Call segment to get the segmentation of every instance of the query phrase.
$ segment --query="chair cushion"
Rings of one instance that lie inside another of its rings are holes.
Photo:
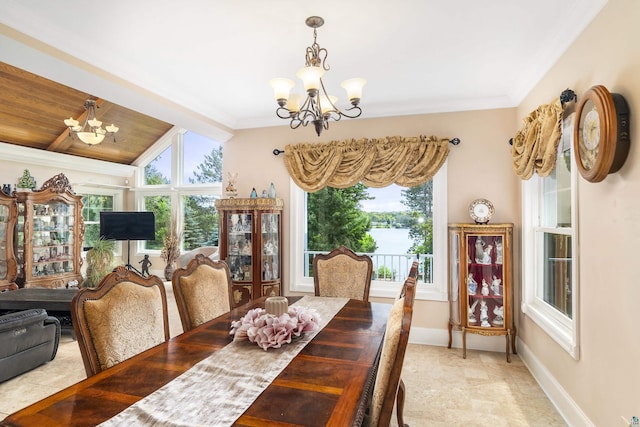
[[[161,293],[157,286],[145,287],[126,281],[118,284],[99,300],[86,300],[83,306],[92,343],[95,348],[102,369],[106,369],[156,345],[165,341],[163,318],[163,309]]]
[[[227,282],[227,275],[225,269],[215,269],[208,265],[204,264],[197,267],[190,275],[180,277],[180,284],[192,327],[195,327],[229,311],[230,311],[229,300],[229,285]]]
[[[391,310],[387,323],[385,335],[381,352],[380,360],[374,387],[371,406],[370,417],[370,426],[377,426],[379,421],[379,416],[382,409],[384,398],[389,382],[389,377],[395,361],[403,319],[404,297],[396,300]]]
[[[327,260],[318,260],[317,265],[317,275],[320,286],[320,296],[339,297],[349,298],[362,300],[367,279],[368,269],[368,265],[361,261],[353,259],[345,255],[339,255]]]

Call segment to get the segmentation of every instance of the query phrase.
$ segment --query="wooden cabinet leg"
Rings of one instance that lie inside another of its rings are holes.
[[[465,327],[462,327],[462,337],[463,355],[463,359],[466,359],[466,331]]]
[[[507,332],[505,336],[506,338],[506,359],[509,364],[511,362],[510,351],[510,346],[511,334],[510,330],[507,330]]]

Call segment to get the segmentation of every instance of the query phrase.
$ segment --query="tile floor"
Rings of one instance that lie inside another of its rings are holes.
[[[429,426],[519,427],[524,426],[556,427],[566,425],[517,355],[513,355],[511,364],[505,362],[504,353],[497,353],[469,350],[464,360],[459,349],[409,344],[405,358],[403,377],[407,392],[404,421],[412,427]],[[0,384],[0,420],[14,412],[85,378],[85,372],[77,344],[69,334],[63,334],[56,359],[32,371]],[[171,290],[170,284],[167,288],[169,304],[170,328],[172,337],[180,333],[182,329]],[[391,426],[397,426],[394,418]]]

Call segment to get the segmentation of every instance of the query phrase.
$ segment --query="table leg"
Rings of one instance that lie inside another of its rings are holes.
[[[506,338],[506,357],[507,363],[511,363],[510,350],[511,331],[507,329],[507,332],[505,336]]]
[[[448,336],[449,334],[448,348],[451,349],[452,345],[452,321],[450,320],[448,324]]]

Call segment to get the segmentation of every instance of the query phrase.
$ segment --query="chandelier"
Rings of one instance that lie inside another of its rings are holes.
[[[306,98],[301,105],[302,95],[289,93],[295,84],[292,80],[284,78],[275,78],[270,81],[277,102],[279,106],[276,111],[278,117],[284,119],[290,119],[290,128],[295,129],[301,125],[306,126],[311,122],[314,126],[319,137],[323,129],[328,129],[329,120],[339,121],[342,117],[353,118],[359,117],[362,111],[359,105],[362,93],[362,87],[366,84],[366,80],[359,78],[354,78],[343,81],[341,85],[347,92],[351,107],[343,111],[336,107],[337,98],[327,94],[322,77],[329,68],[325,63],[328,52],[325,48],[320,48],[316,41],[317,29],[325,23],[322,17],[312,16],[305,20],[305,24],[313,29],[313,44],[306,49],[305,62],[305,67],[300,69],[296,74],[303,82],[304,88],[307,94]]]
[[[106,134],[109,133],[115,142],[115,133],[118,132],[119,128],[113,124],[109,125],[104,128],[102,126],[102,122],[96,119],[95,112],[97,106],[95,100],[90,99],[85,102],[84,107],[86,111],[83,124],[81,126],[78,120],[76,120],[71,117],[63,121],[69,129],[71,137],[75,134],[83,143],[90,145],[96,145],[101,143],[104,139]]]

